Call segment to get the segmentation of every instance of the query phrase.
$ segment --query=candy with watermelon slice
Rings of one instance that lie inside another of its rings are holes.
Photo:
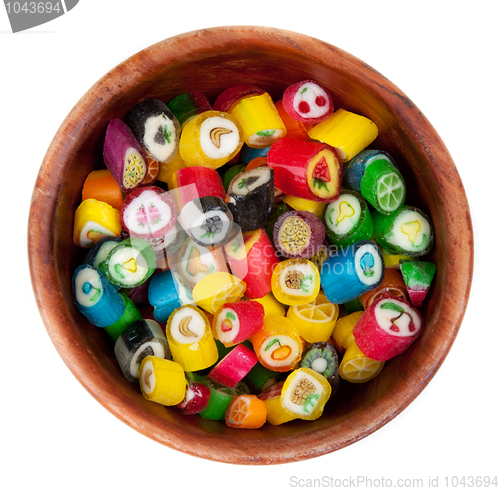
[[[436,264],[428,261],[416,261],[400,260],[400,269],[412,304],[416,307],[420,307],[429,290],[436,271]]]

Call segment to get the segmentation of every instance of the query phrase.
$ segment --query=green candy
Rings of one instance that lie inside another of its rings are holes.
[[[432,248],[434,244],[434,232],[431,220],[423,211],[415,207],[404,205],[395,212],[389,215],[385,215],[375,211],[372,214],[374,230],[374,237],[380,246],[393,253],[406,255],[412,257],[418,257],[427,254]]]
[[[259,362],[250,370],[250,371],[246,376],[246,380],[254,387],[261,392],[265,390],[272,385],[277,382],[278,377],[278,373],[265,367]]]
[[[125,305],[125,309],[121,317],[113,324],[103,328],[106,332],[115,343],[124,330],[134,321],[143,319],[143,317],[133,301],[125,294],[121,292],[117,292],[122,298]]]
[[[330,243],[339,247],[346,247],[362,240],[367,240],[371,238],[373,231],[373,226],[372,217],[364,198],[358,193],[354,191],[343,190],[337,199],[326,206],[323,212],[322,221],[325,226],[326,237]]]
[[[429,290],[437,268],[435,263],[427,261],[414,261],[400,260],[400,268],[411,302],[416,307],[420,307],[428,291]]]
[[[226,411],[233,399],[238,396],[244,394],[249,394],[250,392],[247,386],[241,382],[234,388],[226,387],[211,380],[204,376],[204,382],[208,387],[211,393],[207,407],[198,414],[205,419],[214,420],[224,420]]]
[[[385,159],[379,159],[367,166],[361,181],[360,187],[362,196],[380,213],[385,214],[390,214],[397,210],[404,203],[406,196],[406,187],[403,177],[399,171],[392,163]]]

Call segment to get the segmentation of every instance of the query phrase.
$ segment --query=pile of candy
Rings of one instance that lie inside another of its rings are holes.
[[[93,325],[103,328],[114,344],[115,357],[127,381],[138,383],[145,398],[186,413],[213,420],[225,420],[230,427],[259,428],[267,421],[274,426],[296,419],[317,420],[343,381],[365,383],[378,375],[387,360],[406,351],[422,333],[425,323],[417,310],[429,290],[437,266],[421,258],[433,248],[434,236],[431,220],[421,209],[405,204],[407,184],[388,152],[367,148],[378,136],[377,126],[365,117],[333,106],[331,93],[316,82],[308,79],[288,87],[277,103],[262,89],[249,85],[229,87],[211,105],[201,92],[183,93],[167,104],[157,99],[142,100],[123,118],[109,121],[103,148],[104,169],[91,172],[84,183],[81,202],[74,216],[74,243],[89,250],[85,262],[75,270],[72,281],[74,304]]]

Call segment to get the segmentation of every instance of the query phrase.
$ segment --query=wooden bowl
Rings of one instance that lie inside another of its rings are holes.
[[[467,199],[454,163],[439,136],[417,107],[396,87],[379,73],[349,54],[322,41],[292,32],[272,28],[239,26],[207,29],[176,36],[156,44],[136,54],[109,72],[86,93],[66,118],[54,138],[42,164],[32,198],[29,222],[29,258],[33,289],[44,324],[59,354],[78,380],[103,406],[128,425],[160,443],[198,457],[239,464],[267,464],[288,462],[315,457],[341,448],[369,435],[403,411],[425,387],[443,362],[458,332],[468,299],[473,266],[473,234]],[[202,91],[212,103],[222,90],[236,84],[251,83],[267,91],[277,100],[287,86],[305,79],[315,79],[333,92],[335,106],[368,116],[379,127],[379,137],[371,147],[388,150],[398,163],[409,187],[407,203],[422,207],[433,219],[437,241],[431,258],[439,265],[433,287],[422,311],[426,321],[425,332],[409,351],[389,361],[380,375],[367,384],[342,384],[341,390],[328,404],[320,420],[310,422],[297,420],[278,427],[267,425],[258,430],[237,430],[226,427],[225,423],[206,420],[196,416],[181,416],[170,409],[148,401],[142,396],[138,387],[124,378],[115,359],[112,346],[102,330],[89,324],[73,305],[70,284],[72,273],[85,256],[72,242],[73,215],[80,201],[83,182],[91,170],[103,167],[102,151],[105,128],[112,117],[123,117],[129,109],[144,98],[155,97],[167,102],[181,93],[192,90]]]

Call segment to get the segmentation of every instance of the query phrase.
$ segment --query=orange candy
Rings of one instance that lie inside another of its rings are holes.
[[[123,202],[123,196],[120,188],[116,181],[108,169],[92,171],[87,177],[84,183],[82,191],[82,202],[88,199],[93,199],[104,202],[108,204],[117,210],[121,209]]]
[[[266,421],[267,411],[266,407],[263,401],[259,399],[254,394],[245,395],[236,396],[230,404],[227,410],[226,409],[225,420],[227,426],[235,428],[241,428],[254,429],[262,427]]]

